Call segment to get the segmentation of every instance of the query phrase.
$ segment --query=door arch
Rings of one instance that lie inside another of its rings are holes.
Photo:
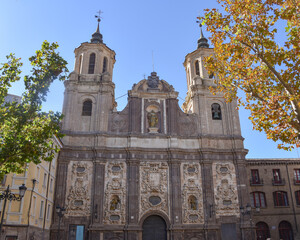
[[[266,240],[266,239],[270,238],[270,233],[269,226],[264,222],[258,222],[256,225],[256,230],[257,240]]]
[[[167,226],[165,220],[161,217],[157,215],[151,215],[144,220],[142,228],[143,229],[142,234],[142,240],[167,240]]]
[[[287,240],[293,240],[294,238],[293,236],[293,232],[292,227],[290,223],[286,221],[282,221],[281,223],[280,221],[279,227],[279,231],[280,239]]]

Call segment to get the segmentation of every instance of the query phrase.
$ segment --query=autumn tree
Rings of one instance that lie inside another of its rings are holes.
[[[293,0],[217,0],[223,10],[211,9],[206,9],[205,17],[199,18],[211,34],[211,41],[214,46],[215,55],[206,59],[206,68],[217,75],[218,83],[217,91],[224,92],[226,99],[230,101],[238,97],[239,103],[251,111],[251,120],[255,129],[266,133],[268,138],[276,141],[280,140],[279,148],[290,149],[295,145],[299,148],[300,116],[300,70],[299,66],[300,60],[300,1]],[[238,96],[239,89],[245,93],[245,97]]]
[[[55,43],[51,43],[44,41],[40,50],[36,51],[35,55],[29,58],[32,68],[31,75],[24,75],[25,92],[23,93],[21,103],[13,102],[10,103],[5,101],[8,91],[11,84],[21,79],[21,61],[12,54],[7,57],[7,62],[0,65],[0,180],[6,174],[11,172],[15,173],[19,173],[23,172],[27,163],[32,162],[38,164],[42,160],[51,161],[58,150],[53,144],[52,137],[55,135],[60,136],[59,127],[62,116],[60,113],[48,112],[43,112],[41,108],[43,100],[44,102],[51,83],[56,79],[64,80],[67,72],[67,62],[61,57],[57,51],[58,45]]]

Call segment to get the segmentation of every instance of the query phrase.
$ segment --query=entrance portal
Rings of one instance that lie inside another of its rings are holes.
[[[159,216],[155,215],[153,215],[146,218],[143,224],[143,227],[142,240],[167,240],[167,233],[166,224],[164,220],[164,219]]]

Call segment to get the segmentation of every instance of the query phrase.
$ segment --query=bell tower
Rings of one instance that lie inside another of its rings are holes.
[[[85,42],[75,49],[75,64],[74,71],[70,74],[69,78],[65,83],[65,87],[63,111],[64,116],[62,129],[67,131],[86,132],[92,132],[107,131],[108,125],[108,115],[116,106],[114,95],[115,84],[112,81],[114,62],[115,64],[115,52],[104,44],[102,35],[99,30],[100,18],[100,14],[96,16],[98,23],[96,32],[92,34],[91,42]]]
[[[201,24],[200,25],[200,37],[198,40],[196,50],[186,55],[185,60],[183,64],[186,70],[187,82],[187,89],[188,87],[187,95],[182,107],[185,113],[194,113],[198,115],[200,128],[200,134],[219,135],[241,136],[239,117],[237,109],[237,105],[235,101],[227,103],[221,93],[211,94],[210,88],[216,86],[217,80],[214,73],[208,73],[204,66],[204,62],[205,58],[214,54],[214,49],[209,47],[208,40],[204,37]]]

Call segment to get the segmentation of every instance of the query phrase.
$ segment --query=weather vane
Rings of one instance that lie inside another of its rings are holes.
[[[100,22],[102,17],[101,16],[102,12],[103,13],[100,9],[97,13],[97,15],[95,15],[95,18],[97,18],[97,21]]]
[[[202,23],[198,20],[196,20],[196,23],[199,23],[199,27],[202,28]],[[200,14],[199,17],[196,18],[199,19],[201,18]]]

